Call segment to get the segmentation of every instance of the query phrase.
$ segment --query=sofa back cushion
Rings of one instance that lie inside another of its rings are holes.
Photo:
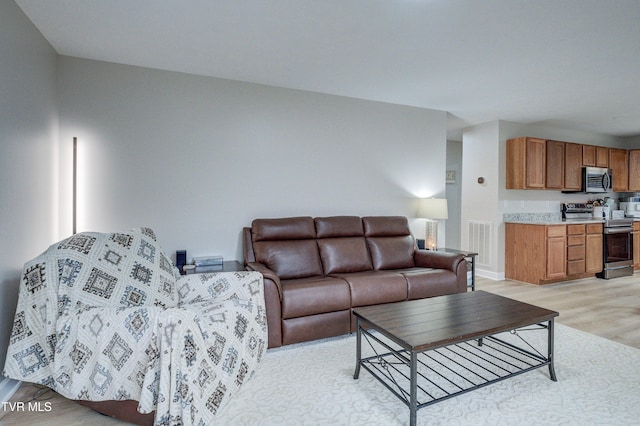
[[[255,219],[252,223],[252,237],[254,242],[259,241],[288,240],[315,239],[316,235],[314,220],[310,217],[294,217],[290,218],[262,219]]]
[[[315,217],[315,222],[318,246],[323,268],[325,274],[331,274],[366,271],[372,269],[372,263],[369,255],[364,236],[364,231],[361,218],[356,216]]]
[[[387,216],[383,217],[362,217],[367,244],[372,260],[373,268],[377,270],[409,268],[415,266],[413,257],[415,248],[414,241],[409,229],[407,218],[399,216]]]
[[[267,219],[257,219],[252,222],[252,230],[253,250],[256,261],[265,265],[272,270],[282,279],[292,279],[323,275],[321,263],[317,245],[315,239],[316,235],[314,222],[311,217],[297,217],[293,218]]]
[[[372,270],[372,264],[364,237],[341,237],[339,238],[334,238],[318,239],[318,245],[322,263],[325,274],[330,274],[356,272]]]
[[[317,238],[348,237],[364,237],[364,230],[362,220],[359,216],[334,216],[332,217],[318,217],[314,219]]]

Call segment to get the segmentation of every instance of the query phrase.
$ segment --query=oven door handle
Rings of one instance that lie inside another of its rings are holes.
[[[624,233],[633,234],[633,228],[625,227],[613,227],[611,228],[605,228],[603,233],[606,234],[619,234]]]

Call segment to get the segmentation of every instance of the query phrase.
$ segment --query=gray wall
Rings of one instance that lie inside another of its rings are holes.
[[[40,253],[58,237],[57,143],[58,129],[58,119],[56,101],[56,77],[57,57],[56,53],[13,1],[4,1],[0,3],[0,250],[0,356],[0,371],[3,367],[16,304],[20,273],[24,262]]]
[[[350,214],[400,214],[414,218],[417,199],[444,193],[446,113],[442,112],[353,99],[59,56],[12,1],[0,2],[0,176],[0,242],[3,254],[0,258],[0,361],[3,365],[12,324],[22,265],[54,242],[71,234],[71,138],[79,138],[79,230],[114,231],[142,225],[153,226],[168,253],[184,248],[192,255],[222,254],[227,259],[242,259],[241,228],[257,217]],[[422,234],[425,226],[418,220],[411,220],[414,232]]]
[[[416,198],[444,193],[446,142],[446,112],[436,111],[169,72],[60,56],[61,193],[70,187],[71,139],[79,137],[79,230],[110,231],[142,225],[153,226],[167,252],[185,248],[190,256],[218,254],[230,259],[242,259],[241,229],[257,217],[395,214],[415,217]],[[69,200],[62,202],[60,229],[69,231]],[[418,219],[411,223],[418,235],[424,234],[424,225]]]

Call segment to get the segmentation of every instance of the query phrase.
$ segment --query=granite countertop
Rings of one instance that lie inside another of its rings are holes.
[[[604,220],[592,219],[566,220],[562,220],[561,218],[556,220],[532,219],[522,219],[516,220],[512,219],[503,221],[506,223],[529,224],[550,225],[575,224],[603,223],[604,223]]]
[[[503,221],[506,223],[533,224],[546,225],[575,224],[604,223],[604,219],[577,219],[563,220],[560,213],[503,213]],[[632,218],[636,221],[640,221],[640,217],[636,218]]]

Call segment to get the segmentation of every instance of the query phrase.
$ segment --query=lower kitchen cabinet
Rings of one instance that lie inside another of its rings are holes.
[[[505,278],[536,284],[543,284],[560,281],[566,277],[566,225],[561,225],[521,224],[505,223]]]
[[[546,226],[547,236],[546,240],[547,250],[547,258],[546,279],[556,279],[565,277],[567,272],[567,265],[566,261],[567,257],[566,252],[566,227],[563,225],[555,225],[551,226]]]
[[[585,273],[594,274],[603,271],[603,224],[586,224],[586,250],[585,269]]]
[[[567,275],[576,275],[585,273],[586,266],[585,257],[586,259],[585,240],[585,224],[574,224],[572,225],[566,225],[567,231]]]
[[[602,271],[603,263],[603,228],[601,223],[557,225],[505,223],[505,278],[539,285],[592,276]],[[640,244],[640,231],[636,242]],[[640,246],[638,251],[640,257]]]

